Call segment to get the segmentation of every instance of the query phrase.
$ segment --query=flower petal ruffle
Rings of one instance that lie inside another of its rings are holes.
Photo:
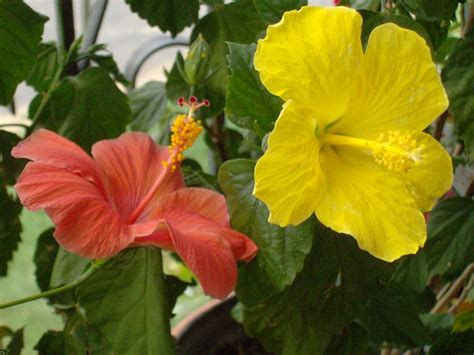
[[[420,154],[414,167],[405,173],[400,173],[400,177],[406,184],[408,189],[417,203],[419,209],[425,212],[431,210],[439,198],[450,189],[453,179],[453,170],[451,158],[441,144],[428,134],[421,132],[410,132],[411,136],[415,139],[420,147]]]
[[[223,299],[235,288],[237,280],[237,260],[250,261],[258,251],[256,246],[247,236],[232,230],[228,224],[227,211],[224,198],[220,195],[212,191],[198,188],[185,188],[170,194],[160,202],[160,208],[154,212],[154,217],[158,218],[167,229],[160,227],[158,231],[152,235],[142,238],[136,238],[135,242],[139,244],[153,244],[178,253],[185,263],[198,278],[205,292],[211,296]]]
[[[59,167],[65,169],[94,183],[103,195],[104,193],[100,174],[93,159],[77,145],[73,142],[51,131],[44,129],[40,129],[19,143],[13,148],[11,153],[13,157],[30,159],[36,162]]]
[[[316,117],[320,120],[325,120],[329,123],[337,119],[344,113],[349,96],[363,58],[362,48],[360,39],[362,18],[356,11],[346,7],[330,8],[304,7],[300,10],[286,12],[280,22],[269,27],[265,38],[258,42],[254,63],[256,68],[259,72],[261,81],[270,92],[281,97],[286,101],[291,99],[298,102],[302,105],[313,109]]]
[[[337,129],[338,134],[370,139],[374,139],[382,132],[395,129],[422,131],[448,107],[448,100],[429,49],[424,40],[414,32],[389,23],[379,26],[373,30],[369,39],[361,72],[348,104],[348,110],[338,124]]]
[[[101,195],[95,185],[89,181],[63,168],[30,161],[26,166],[19,178],[15,188],[22,204],[31,210],[37,210],[43,208],[56,226],[54,235],[57,240],[66,250],[88,258],[104,258],[113,256],[126,247],[133,241],[134,233],[138,231],[144,232],[140,226],[127,226]]]
[[[320,166],[320,144],[315,133],[317,121],[311,117],[307,117],[308,113],[298,109],[298,104],[289,100],[285,105],[268,140],[268,149],[256,165],[255,172],[255,183],[254,194],[267,205],[270,211],[269,222],[277,224],[281,226],[296,225],[307,219],[315,210],[318,204],[324,196],[326,188],[326,178]]]
[[[373,162],[372,158],[364,153],[354,148],[342,147],[332,148],[327,146],[322,153],[322,165],[329,182],[326,196],[316,209],[316,215],[321,222],[337,232],[352,235],[357,241],[360,248],[385,261],[392,261],[406,254],[413,254],[423,245],[426,239],[426,227],[423,215],[419,210],[413,198],[402,181],[382,167]]]

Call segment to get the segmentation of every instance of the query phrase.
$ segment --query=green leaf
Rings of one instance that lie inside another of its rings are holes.
[[[284,12],[292,10],[297,9],[308,4],[308,0],[254,0],[255,6],[257,10],[265,21],[268,23],[275,23],[279,21],[283,16]]]
[[[6,131],[0,130],[0,184],[4,184],[13,185],[16,183],[17,176],[25,164],[21,161],[12,157],[11,152],[12,148],[21,140],[17,135]]]
[[[163,32],[170,31],[173,37],[182,31],[185,27],[189,26],[198,20],[199,6],[199,0],[175,0],[171,1],[167,0],[125,0],[133,12],[137,13],[141,18],[146,20],[150,26],[158,26]]]
[[[463,355],[472,355],[474,351],[474,330],[469,330],[469,331],[458,333],[460,332],[454,332],[439,338],[434,342],[430,349],[429,355],[444,355],[448,354]]]
[[[132,90],[129,95],[129,99],[132,115],[132,120],[130,124],[131,129],[146,132],[156,127],[156,129],[163,133],[169,131],[169,122],[164,114],[167,108],[167,100],[166,91],[164,83],[156,81],[150,81],[142,87]],[[159,143],[164,144],[160,139]]]
[[[240,268],[238,285],[236,291],[241,302],[248,306],[253,306],[282,291],[286,286],[291,284],[303,267],[304,261],[311,248],[315,230],[315,222],[311,219],[297,227],[280,228],[267,222],[269,214],[266,206],[252,195],[254,183],[253,175],[255,163],[249,160],[238,159],[229,161],[221,165],[218,176],[218,181],[226,195],[228,203],[233,227],[250,237],[259,246],[259,252],[254,260]]]
[[[57,253],[51,275],[50,282],[50,287],[58,287],[69,283],[74,281],[80,277],[86,270],[90,263],[90,260],[81,257],[75,254],[68,252],[60,247]]]
[[[266,26],[257,12],[251,1],[238,1],[223,6],[219,6],[213,11],[201,19],[196,25],[192,33],[191,40],[194,41],[200,33],[208,43],[211,50],[210,67],[217,71],[208,81],[206,85],[212,92],[224,97],[226,92],[226,85],[228,73],[226,56],[228,53],[227,41],[245,44],[253,43],[260,32],[265,30]]]
[[[436,274],[450,276],[455,276],[460,274],[469,263],[474,262],[474,203],[473,199],[457,197],[441,201],[434,209],[431,213],[428,224],[428,239],[423,251],[425,255],[430,277]]]
[[[11,101],[17,86],[20,82],[26,79],[34,66],[36,61],[37,48],[43,32],[44,24],[47,20],[47,17],[38,14],[22,1],[18,0],[0,0],[0,105],[6,105]]]
[[[471,309],[460,313],[456,315],[453,328],[453,331],[458,332],[463,332],[472,329],[474,330],[474,310]]]
[[[282,107],[283,102],[280,98],[269,93],[260,81],[258,73],[254,68],[253,62],[256,46],[255,44],[245,45],[234,43],[228,43],[230,52],[228,56],[229,66],[231,73],[229,77],[228,82],[225,111],[227,116],[232,122],[238,126],[252,130],[255,130],[255,121],[263,129],[265,133],[271,131]]]
[[[81,311],[75,311],[68,319],[65,326],[63,334],[64,338],[64,354],[110,354],[110,355],[114,354],[109,345],[101,334],[81,313]]]
[[[11,355],[20,355],[24,346],[24,341],[23,328],[14,333],[11,340],[6,349],[6,354]]]
[[[88,152],[92,145],[99,140],[116,137],[124,131],[130,117],[130,109],[125,95],[120,91],[104,69],[96,67],[86,70],[77,76],[65,78],[61,83],[52,93],[46,109],[43,112],[39,119],[39,125],[58,131],[62,135],[76,142]]]
[[[50,288],[50,284],[51,276],[56,257],[58,252],[59,246],[53,236],[54,227],[42,233],[39,237],[37,241],[36,249],[34,257],[34,262],[36,266],[36,272],[35,272],[37,284],[38,284],[41,291],[45,291]]]
[[[352,322],[352,323],[341,331],[340,334],[332,338],[331,342],[325,352],[326,355],[340,354],[363,355],[368,355],[368,334],[366,329],[362,326],[356,322]]]
[[[459,1],[453,0],[435,0],[437,1],[429,0],[400,0],[400,3],[409,11],[415,14],[417,18],[419,18],[430,21],[443,20],[453,20],[455,17],[455,12],[457,8]]]
[[[19,216],[22,206],[19,202],[11,198],[7,191],[6,186],[0,184],[0,265],[0,276],[6,276],[7,273],[8,263],[13,258],[13,254],[21,240],[20,235],[22,228]]]
[[[320,225],[315,235],[312,251],[305,261],[304,268],[297,276],[294,282],[281,293],[273,296],[267,301],[254,307],[246,309],[244,313],[244,327],[250,335],[258,337],[269,351],[286,354],[322,354],[330,343],[333,336],[339,335],[359,314],[370,299],[380,293],[393,268],[391,264],[380,261],[359,249],[354,239],[345,235],[340,235]]]
[[[454,320],[452,314],[443,313],[438,314],[421,314],[420,318],[432,338],[436,339],[449,334],[453,328]]]
[[[84,309],[86,318],[104,337],[114,352],[121,354],[154,354],[159,353],[158,340],[158,334],[167,330],[163,326],[168,320],[160,316],[159,308],[162,303],[167,303],[170,315],[175,300],[171,301],[159,291],[158,284],[161,273],[161,264],[160,248],[134,248],[124,251],[108,263],[88,280],[77,289],[77,295],[80,306]],[[176,296],[177,292],[173,292],[172,297]],[[168,294],[172,293],[168,289]]]
[[[453,114],[456,124],[459,137],[464,140],[466,149],[473,160],[474,158],[474,120],[472,119],[474,116],[474,53],[473,49],[474,43],[474,28],[472,28],[464,38],[460,40],[453,50],[448,59],[442,73],[442,79],[450,101],[449,111]]]
[[[59,50],[54,43],[40,43],[38,48],[37,61],[35,65],[26,82],[38,92],[46,92],[48,89],[60,65],[58,58],[58,52]]]
[[[105,44],[96,44],[88,48],[87,48],[85,53],[78,53],[88,59],[100,67],[106,70],[113,78],[115,80],[126,86],[130,84],[130,83],[124,76],[119,69],[117,64],[114,59],[113,55],[107,50]]]
[[[37,350],[39,355],[62,354],[64,354],[64,334],[60,331],[56,331],[50,330],[43,334],[43,335],[35,346],[33,350]]]
[[[366,10],[358,10],[363,19],[363,21],[361,37],[363,45],[366,46],[371,32],[377,27],[385,23],[394,23],[399,26],[416,32],[425,39],[425,40],[430,47],[433,48],[433,46],[430,35],[424,27],[410,17],[403,15],[399,15],[385,12],[383,13]]]
[[[428,269],[425,258],[425,254],[420,250],[417,254],[413,255],[408,255],[403,257],[398,264],[397,270],[394,274],[393,279],[399,283],[405,285],[405,287],[415,292],[420,294],[425,291],[428,279]]]
[[[185,185],[188,187],[200,187],[220,192],[220,189],[215,176],[207,174],[203,172],[201,166],[195,161],[191,159],[185,159],[182,164],[182,169],[185,179]]]
[[[402,286],[396,283],[391,283],[384,291],[371,300],[368,306],[367,312],[361,315],[362,322],[369,330],[369,336],[372,341],[379,343],[386,341],[400,345],[411,347],[418,346],[422,346],[431,342],[429,334],[419,316],[420,308],[414,294]]]

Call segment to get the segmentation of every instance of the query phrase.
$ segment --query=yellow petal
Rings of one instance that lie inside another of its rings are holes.
[[[419,208],[423,211],[428,211],[432,209],[438,198],[448,191],[452,184],[453,178],[453,170],[451,158],[442,145],[429,135],[422,132],[417,132],[410,135],[416,140],[418,145],[424,146],[420,151],[420,155],[414,167],[405,173],[401,173],[401,177],[406,183],[408,189],[414,198]]]
[[[317,205],[324,195],[325,187],[325,178],[321,170],[319,162],[319,155],[320,145],[314,133],[316,121],[307,117],[308,113],[297,109],[297,105],[292,101],[287,101],[276,123],[274,131],[270,134],[268,142],[268,149],[256,165],[255,172],[255,185],[254,192],[255,196],[264,202],[270,210],[269,222],[283,226],[296,225],[304,221],[314,213]]]
[[[448,100],[435,66],[431,57],[430,51],[424,40],[416,33],[389,23],[377,27],[370,35],[361,73],[348,104],[348,110],[338,125],[334,129],[337,133],[366,138],[374,138],[381,132],[392,129],[423,130],[447,108]]]
[[[361,64],[363,56],[360,38],[362,17],[354,10],[345,7],[329,8],[303,7],[301,10],[286,12],[280,22],[268,28],[266,37],[258,42],[254,63],[256,68],[260,73],[261,80],[268,90],[286,100],[290,99],[298,101],[300,105],[313,106],[317,119],[326,119],[328,123],[338,118],[343,114],[358,70]]]
[[[326,195],[316,209],[316,215],[321,222],[335,231],[352,235],[357,241],[360,248],[385,261],[392,261],[406,254],[414,253],[423,245],[426,238],[426,228],[424,218],[403,182],[398,179],[395,174],[391,173],[374,163],[371,156],[355,148],[347,147],[326,147],[321,152],[321,165],[328,182]]]

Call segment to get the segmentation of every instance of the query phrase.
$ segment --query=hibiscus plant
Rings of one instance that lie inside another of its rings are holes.
[[[17,354],[34,350],[41,354],[182,354],[170,329],[184,299],[200,293],[221,300],[236,297],[232,315],[259,347],[258,351],[236,347],[243,354],[373,354],[405,351],[420,354],[470,354],[474,353],[474,0],[341,0],[323,8],[305,0],[124,0],[134,14],[173,37],[187,38],[188,46],[166,73],[166,82],[152,81],[136,88],[134,75],[123,74],[104,44],[93,44],[87,36],[55,43],[41,40],[47,18],[21,0],[0,0],[0,105],[9,106],[13,115],[16,87],[24,81],[36,92],[22,121],[0,120],[0,353]],[[29,323],[12,322],[18,309],[28,312],[38,302],[62,317],[61,325],[51,329],[39,320],[41,335],[29,335]],[[18,267],[19,249],[34,248],[34,268]],[[33,270],[38,293],[23,294],[21,285]],[[50,228],[31,227],[38,215]],[[226,340],[224,330],[215,337]]]

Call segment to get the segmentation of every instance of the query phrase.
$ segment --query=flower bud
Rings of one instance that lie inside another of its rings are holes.
[[[201,34],[199,34],[198,38],[193,42],[187,55],[184,62],[184,70],[185,78],[187,82],[190,86],[195,86],[203,83],[208,75],[209,69],[209,65],[210,49],[208,44],[205,40]]]

